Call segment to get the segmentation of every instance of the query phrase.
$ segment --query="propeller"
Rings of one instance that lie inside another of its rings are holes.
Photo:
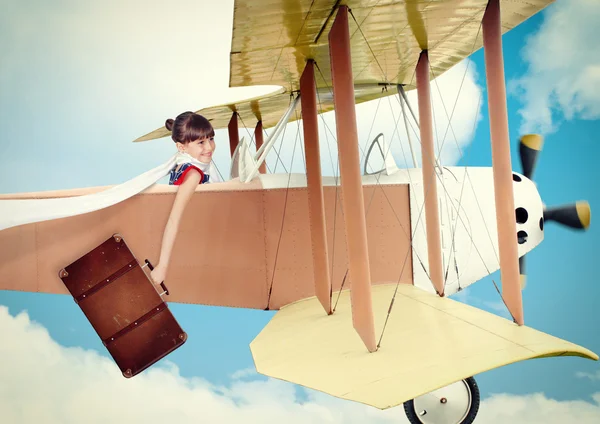
[[[580,230],[587,230],[591,221],[591,210],[588,201],[579,201],[575,203],[548,208],[544,206],[543,219],[540,223],[542,229],[545,222],[556,222],[571,229]],[[543,136],[535,134],[529,134],[521,137],[519,145],[519,150],[522,172],[524,176],[533,181],[532,177],[535,169],[538,157],[543,145]],[[522,290],[526,287],[525,254],[519,258],[520,280]]]
[[[574,229],[585,230],[589,227],[591,220],[591,210],[588,202],[584,201],[579,201],[574,204],[565,205],[544,209],[544,221],[548,222],[553,221]]]
[[[533,172],[534,172],[538,157],[543,145],[543,140],[542,136],[535,134],[529,134],[521,137],[519,145],[519,151],[523,175],[532,181]]]

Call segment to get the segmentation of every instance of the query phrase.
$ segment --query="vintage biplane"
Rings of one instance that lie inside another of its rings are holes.
[[[590,226],[590,206],[585,202],[550,209],[544,206],[532,177],[543,137],[525,134],[520,141],[521,173],[514,172],[511,165],[501,36],[547,6],[550,0],[402,0],[235,0],[230,87],[276,85],[282,88],[266,95],[200,109],[216,129],[229,129],[231,164],[228,182],[199,185],[184,215],[168,276],[168,301],[278,311],[250,345],[257,372],[381,409],[402,405],[412,423],[473,422],[479,406],[479,393],[473,375],[526,359],[571,355],[597,360],[595,352],[525,326],[521,294],[525,282],[524,257],[543,240],[546,222],[554,221],[579,230]],[[156,183],[173,165],[169,162],[121,186],[2,196],[0,289],[68,294],[57,273],[116,232],[136,254],[157,260],[163,231],[177,187]],[[434,146],[430,82],[483,46],[484,51],[493,167],[441,166]],[[376,136],[361,166],[355,105],[388,96],[401,103],[406,130],[411,117],[420,143],[421,167],[413,150],[414,168],[398,168],[385,138]],[[266,172],[265,160],[288,123],[301,117],[307,174]],[[501,276],[500,294],[513,320],[504,318],[448,298],[499,269]],[[335,113],[340,178],[321,175],[318,117],[328,110]],[[256,149],[239,134],[239,122],[254,130]],[[169,136],[169,131],[162,127],[134,141],[141,142]],[[369,171],[369,155],[381,152],[382,168]],[[417,90],[418,118],[412,111],[406,92]],[[197,225],[198,215],[210,217],[210,225]]]

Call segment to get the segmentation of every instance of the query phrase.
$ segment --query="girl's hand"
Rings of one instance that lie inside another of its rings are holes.
[[[160,286],[161,283],[164,282],[166,275],[166,270],[159,264],[151,271],[150,275],[152,279],[154,284]]]

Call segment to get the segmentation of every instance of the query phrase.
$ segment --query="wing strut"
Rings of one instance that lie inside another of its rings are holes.
[[[331,283],[328,271],[329,266],[324,203],[320,158],[316,89],[314,74],[314,60],[308,60],[300,80],[300,91],[302,99],[301,105],[305,148],[309,214],[313,255],[313,264],[315,284],[315,292],[317,297],[328,315],[332,313],[331,302]]]
[[[425,213],[429,269],[430,277],[437,292],[440,296],[444,296],[444,287],[439,210],[435,164],[436,159],[433,141],[433,130],[430,94],[429,67],[428,51],[423,51],[419,59],[416,70],[417,89],[421,140],[423,185],[425,204]]]
[[[374,328],[369,259],[367,241],[366,224],[359,155],[354,91],[350,47],[350,39],[348,21],[348,7],[344,5],[339,7],[334,23],[329,34],[330,58],[333,87],[342,194],[349,266],[349,275],[351,283],[351,298],[353,326],[370,352],[377,350]]]
[[[508,128],[507,106],[501,36],[502,30],[499,0],[490,0],[482,20],[484,53],[488,93],[488,102],[490,125],[493,169],[500,263],[503,299],[517,324],[524,325],[523,316],[519,266],[511,161]]]
[[[228,125],[228,130],[230,145],[230,152],[232,159],[235,151],[239,143],[238,117],[237,112],[233,111],[230,121]]]
[[[259,150],[264,143],[263,136],[263,125],[261,120],[259,121],[258,121],[256,125],[254,134],[255,134],[256,149]],[[266,174],[266,162],[263,161],[259,166],[259,173],[264,174]]]

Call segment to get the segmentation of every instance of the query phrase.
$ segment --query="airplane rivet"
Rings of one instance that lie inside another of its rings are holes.
[[[443,404],[446,404],[447,403],[447,399],[445,398],[441,398],[440,402]]]

